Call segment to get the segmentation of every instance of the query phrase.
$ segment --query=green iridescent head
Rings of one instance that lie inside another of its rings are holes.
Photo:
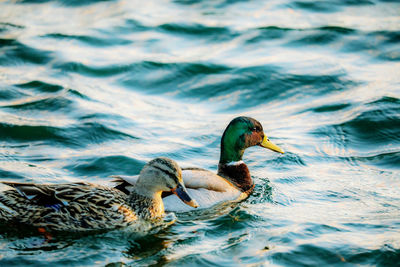
[[[227,127],[224,132],[221,141],[221,150],[220,163],[224,164],[225,163],[233,162],[242,160],[243,154],[246,148],[253,146],[261,146],[272,150],[280,153],[284,153],[282,149],[270,142],[268,138],[265,135],[261,123],[254,119],[249,117],[245,117],[241,116],[243,117],[238,117],[232,120]]]

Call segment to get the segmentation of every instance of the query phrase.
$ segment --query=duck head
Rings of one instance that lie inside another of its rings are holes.
[[[140,173],[138,180],[136,184],[136,190],[140,190],[140,194],[149,196],[158,195],[161,197],[161,192],[171,192],[178,196],[184,203],[192,207],[197,208],[198,206],[197,202],[189,196],[181,176],[181,169],[176,162],[168,158],[163,157],[159,157],[148,162],[143,168]]]
[[[240,161],[246,148],[254,146],[260,146],[282,154],[285,152],[280,148],[272,143],[264,133],[261,123],[254,119],[249,117],[245,117],[241,116],[243,117],[238,117],[232,120],[227,127],[224,132],[221,141],[221,151],[220,164],[227,164],[225,163]]]

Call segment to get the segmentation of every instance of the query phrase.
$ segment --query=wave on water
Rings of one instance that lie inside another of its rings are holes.
[[[282,156],[257,146],[247,149],[243,157],[255,182],[254,193],[241,203],[230,203],[207,210],[175,215],[168,226],[135,236],[121,230],[84,236],[56,236],[49,241],[36,233],[16,233],[0,227],[0,265],[98,265],[224,265],[335,266],[352,265],[397,266],[400,255],[399,236],[400,96],[399,92],[400,30],[399,3],[395,0],[363,0],[307,1],[303,0],[245,1],[220,0],[216,1],[114,1],[19,0],[0,3],[0,179],[4,181],[59,183],[82,181],[109,184],[112,175],[137,175],[146,162],[157,156],[171,157],[183,167],[194,166],[217,171],[221,135],[231,119],[243,115],[253,117],[261,122],[267,136],[286,151]]]

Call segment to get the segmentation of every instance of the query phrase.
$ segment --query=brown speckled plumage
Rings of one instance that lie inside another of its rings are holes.
[[[49,204],[41,203],[41,196],[29,200],[15,189],[5,191],[0,196],[0,219],[7,222],[15,222],[45,228],[49,230],[71,230],[76,231],[109,229],[127,226],[136,222],[138,218],[147,220],[154,218],[163,214],[163,210],[159,210],[154,200],[137,194],[131,194],[129,197],[125,194],[116,189],[85,183],[50,185],[16,184],[8,183],[8,185],[15,187],[31,187],[53,193],[56,198],[50,199]]]
[[[140,181],[136,184],[132,193],[128,195],[117,189],[95,184],[85,183],[41,185],[37,184],[4,182],[3,183],[14,188],[0,193],[0,222],[7,223],[16,223],[38,227],[42,227],[50,231],[79,231],[109,229],[124,227],[143,221],[157,220],[164,215],[164,207],[161,197],[162,191],[169,191],[182,182],[180,167],[173,161],[165,158],[158,158],[148,163],[143,169],[140,175]]]

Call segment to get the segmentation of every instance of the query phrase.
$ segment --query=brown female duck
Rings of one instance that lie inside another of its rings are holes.
[[[134,187],[129,195],[124,193],[117,189],[89,183],[53,184],[44,185],[42,184],[2,182],[13,188],[0,193],[0,221],[8,223],[15,223],[29,225],[51,231],[78,231],[110,229],[129,226],[144,221],[150,221],[164,216],[164,205],[160,194],[165,191],[171,192],[178,196],[184,203],[193,207],[197,207],[197,203],[189,196],[182,180],[180,167],[173,160],[166,158],[156,158],[144,166]]]

